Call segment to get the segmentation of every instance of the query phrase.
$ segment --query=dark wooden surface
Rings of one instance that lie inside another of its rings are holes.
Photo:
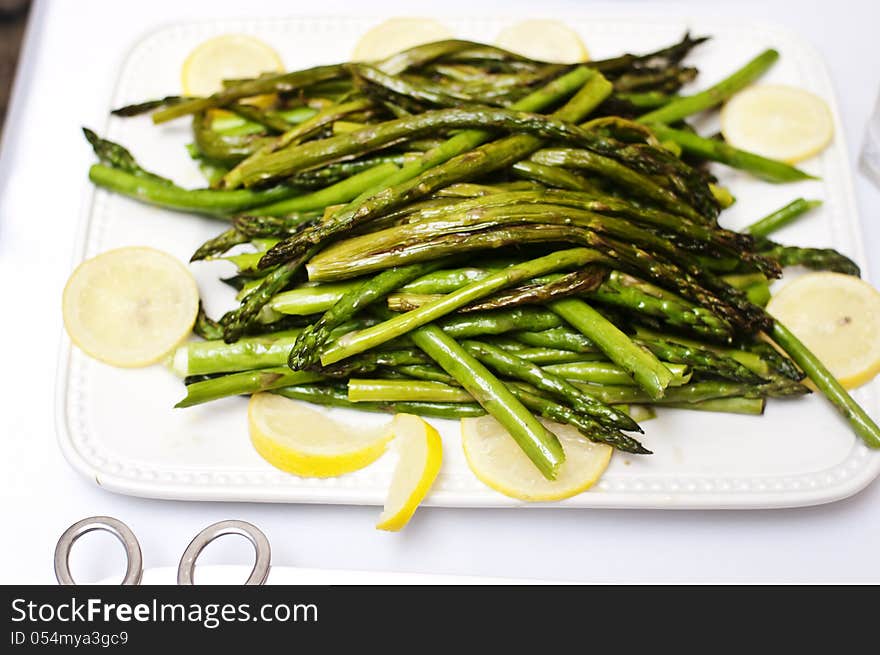
[[[0,0],[0,133],[2,129],[10,97],[11,88],[25,27],[30,2],[26,0]]]

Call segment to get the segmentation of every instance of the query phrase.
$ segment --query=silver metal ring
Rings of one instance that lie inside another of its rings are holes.
[[[180,561],[178,569],[177,581],[179,585],[194,585],[194,574],[196,561],[204,548],[210,543],[221,536],[233,534],[244,536],[253,544],[255,552],[255,559],[254,566],[244,585],[264,585],[269,573],[271,554],[270,544],[265,534],[255,526],[247,522],[239,520],[226,520],[208,526],[197,535],[186,548]]]
[[[70,526],[61,536],[56,546],[54,558],[54,565],[56,577],[60,585],[75,585],[69,566],[69,556],[73,543],[86,533],[98,530],[108,532],[116,536],[125,548],[127,560],[126,572],[121,585],[139,585],[143,574],[143,564],[141,548],[135,535],[129,527],[120,520],[107,516],[97,516],[83,519]]]

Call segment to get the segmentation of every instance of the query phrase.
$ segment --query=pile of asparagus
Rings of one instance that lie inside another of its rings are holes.
[[[769,233],[816,204],[800,199],[742,233],[722,228],[717,217],[734,200],[708,171],[707,161],[721,162],[777,183],[809,178],[797,168],[733,148],[718,138],[701,138],[684,119],[714,107],[761,75],[779,56],[770,49],[703,93],[676,95],[697,72],[681,62],[703,39],[685,38],[658,52],[572,65],[537,62],[491,46],[456,39],[416,47],[379,62],[341,64],[229,82],[223,90],[207,98],[170,97],[115,110],[121,117],[151,112],[156,123],[189,116],[194,127],[190,155],[200,163],[211,187],[190,191],[141,168],[125,148],[85,131],[100,160],[89,172],[95,184],[162,207],[228,219],[228,228],[198,248],[192,260],[223,259],[236,265],[238,274],[223,281],[237,289],[240,305],[215,322],[201,311],[194,331],[205,339],[179,347],[172,365],[187,383],[181,408],[233,395],[269,391],[318,404],[453,418],[490,414],[503,424],[540,471],[551,480],[565,457],[558,440],[536,417],[573,425],[588,439],[634,454],[650,453],[638,440],[639,423],[656,406],[760,415],[767,398],[806,395],[805,375],[832,400],[868,444],[880,447],[878,428],[798,339],[764,311],[769,283],[785,266],[800,265],[858,275],[856,264],[833,250],[783,246],[768,239]]]

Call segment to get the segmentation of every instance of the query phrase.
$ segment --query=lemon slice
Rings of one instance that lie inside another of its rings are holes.
[[[532,19],[516,23],[502,30],[496,40],[496,45],[500,47],[530,58],[548,62],[565,63],[578,63],[588,61],[590,57],[589,52],[577,33],[559,21],[542,19]]]
[[[406,414],[396,414],[393,420],[392,431],[399,456],[382,513],[376,526],[379,529],[393,531],[399,530],[406,525],[430,489],[439,472],[442,460],[442,442],[439,434],[433,427],[417,416]]]
[[[188,269],[174,257],[158,250],[142,247],[128,247],[109,251],[81,263],[71,275],[63,291],[62,308],[65,327],[73,343],[89,355],[103,362],[120,367],[146,366],[162,359],[190,334],[198,312],[199,294],[197,284]]]
[[[387,426],[368,429],[335,421],[326,414],[311,408],[308,404],[269,393],[258,393],[251,397],[248,408],[249,431],[253,446],[266,461],[279,469],[305,477],[334,477],[363,468],[376,460],[385,452],[391,433]]]
[[[380,60],[404,50],[423,44],[452,38],[452,33],[448,27],[435,20],[423,18],[412,18],[400,17],[387,20],[368,30],[360,39],[353,50],[352,57],[353,61],[365,61]]]
[[[552,481],[546,479],[503,427],[491,416],[461,419],[462,441],[465,456],[469,466],[478,479],[502,494],[525,501],[556,501],[576,495],[590,488],[599,478],[608,466],[612,453],[610,446],[589,441],[572,427],[548,421],[541,420],[559,439],[565,453],[565,462],[559,467],[557,479]]]
[[[869,381],[880,372],[880,292],[858,277],[830,272],[808,273],[790,283],[772,297],[766,309],[811,350],[845,388],[852,389]]]
[[[222,80],[258,77],[262,73],[283,71],[283,64],[279,55],[272,47],[255,37],[239,34],[226,34],[204,41],[189,54],[184,62],[182,70],[182,87],[185,95],[208,96],[222,89]]]
[[[739,93],[726,103],[721,112],[721,130],[726,141],[732,146],[771,158],[791,163],[799,162],[818,153],[828,145],[832,138],[834,130],[831,113],[825,101],[813,94],[795,87],[776,85],[757,85],[749,88]]]

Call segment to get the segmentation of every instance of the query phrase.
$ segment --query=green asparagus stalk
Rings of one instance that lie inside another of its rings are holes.
[[[678,197],[671,191],[659,185],[649,177],[633,170],[612,159],[584,149],[566,148],[547,148],[536,152],[531,157],[531,161],[548,166],[556,166],[581,169],[600,176],[636,195],[652,202],[670,211],[695,221],[703,220],[699,212]]]
[[[318,321],[304,330],[289,353],[288,364],[293,370],[299,370],[312,364],[319,358],[321,349],[329,338],[332,329],[354,315],[363,308],[382,298],[392,290],[439,268],[446,262],[442,260],[389,269],[379,274],[373,278],[347,290],[326,312]],[[323,361],[325,365],[331,362]]]
[[[734,73],[706,90],[691,96],[678,98],[653,111],[643,115],[638,120],[643,123],[650,124],[668,124],[677,122],[691,115],[716,106],[724,102],[733,95],[753,82],[766,72],[779,58],[779,53],[775,50],[767,49]]]
[[[439,382],[407,380],[361,379],[353,378],[348,381],[348,400],[354,403],[367,402],[427,401],[432,402],[473,402],[473,396],[464,389]]]
[[[762,256],[777,261],[782,267],[801,266],[815,270],[837,272],[848,275],[860,276],[860,268],[856,263],[844,255],[833,249],[819,248],[807,248],[777,244],[767,239],[763,239],[758,243]]]
[[[293,315],[310,315],[327,311],[332,307],[349,291],[358,287],[364,283],[361,279],[343,282],[317,285],[307,284],[278,294],[266,305],[274,311],[284,314]]]
[[[600,402],[581,391],[551,367],[542,368],[521,358],[516,355],[486,343],[470,340],[460,343],[467,352],[503,376],[522,380],[556,397],[579,414],[590,417],[600,424],[622,430],[642,432],[638,425],[628,416]]]
[[[607,444],[622,451],[634,454],[652,454],[641,443],[632,437],[612,428],[608,428],[562,404],[556,403],[540,395],[531,392],[526,385],[510,384],[509,388],[512,394],[529,409],[547,419],[570,425],[576,428],[588,439],[595,442]]]
[[[774,321],[771,337],[803,370],[815,385],[832,403],[835,407],[850,424],[854,432],[871,448],[880,448],[880,429],[860,405],[855,401],[815,355],[790,331],[778,321]]]
[[[485,415],[485,411],[478,403],[465,403],[411,402],[350,402],[345,389],[326,385],[298,385],[274,390],[273,392],[288,398],[333,407],[351,408],[366,411],[389,413],[408,413],[420,416],[454,420]]]
[[[442,369],[434,364],[416,364],[412,365],[404,365],[396,367],[396,371],[406,376],[419,380],[438,382],[442,382],[449,385],[457,386],[458,384],[456,380]]]
[[[732,329],[728,322],[706,309],[690,302],[666,290],[634,277],[618,271],[612,271],[607,280],[596,290],[589,294],[590,299],[639,314],[644,314],[655,317],[672,327],[689,331],[716,341],[729,341],[732,336]]]
[[[326,365],[358,353],[400,336],[420,326],[442,317],[469,303],[523,280],[559,270],[585,265],[603,260],[602,256],[595,251],[583,247],[556,252],[546,256],[509,267],[480,280],[473,282],[450,294],[410,312],[396,316],[379,325],[347,335],[336,342],[321,354],[321,363]]]
[[[374,187],[389,176],[399,169],[396,165],[390,162],[384,162],[325,188],[311,193],[294,197],[281,198],[271,201],[267,199],[257,206],[251,208],[251,213],[267,216],[287,216],[293,214],[320,210],[335,205],[348,202],[366,189]],[[248,190],[237,190],[214,193],[244,193]]]
[[[186,386],[186,396],[174,406],[184,408],[230,396],[256,393],[300,384],[304,384],[321,380],[322,375],[311,372],[297,372],[291,371],[286,367],[276,367],[230,374],[193,383]]]
[[[577,191],[596,192],[600,189],[595,183],[584,177],[560,167],[543,165],[534,161],[524,160],[511,165],[511,172],[517,176],[529,180],[533,180],[549,187]]]
[[[822,205],[822,200],[806,200],[802,197],[797,199],[750,225],[746,227],[744,231],[758,237],[766,237],[790,223],[812,209]]]
[[[288,285],[302,265],[304,261],[314,255],[314,249],[301,255],[299,259],[289,261],[269,272],[262,280],[258,286],[245,297],[239,307],[225,314],[221,320],[224,331],[224,340],[228,343],[238,340],[245,331],[260,315],[265,305],[276,295]]]
[[[354,158],[393,143],[451,129],[491,127],[497,129],[551,139],[570,141],[578,144],[591,141],[589,133],[563,121],[538,114],[472,105],[463,107],[428,111],[373,125],[324,139],[311,141],[258,156],[253,155],[236,167],[237,174],[225,176],[228,188],[235,188],[239,183],[247,186],[287,177],[301,171],[345,158]]]
[[[504,334],[510,332],[524,330],[542,331],[561,326],[563,322],[561,318],[554,313],[545,309],[528,307],[517,308],[484,312],[476,312],[464,315],[449,316],[437,322],[445,333],[456,339],[461,339]]]
[[[164,185],[173,186],[172,180],[157,175],[142,168],[127,149],[120,145],[100,137],[93,131],[83,126],[82,130],[87,140],[90,144],[99,160],[104,166],[131,174],[131,175]]]
[[[541,365],[591,361],[601,361],[605,360],[605,355],[598,351],[585,353],[549,348],[530,348],[520,343],[514,342],[523,348],[511,349],[505,344],[498,344],[493,341],[486,342],[497,346],[504,350],[512,352],[518,358],[531,363]]]
[[[95,164],[89,168],[89,179],[96,185],[143,202],[178,211],[203,214],[221,217],[251,209],[261,205],[270,205],[294,195],[298,192],[291,187],[279,186],[264,190],[243,190],[225,191],[209,189],[187,189],[100,164]]]
[[[532,346],[557,349],[575,352],[579,354],[600,352],[595,344],[585,336],[567,327],[561,326],[540,331],[520,331],[513,334],[513,338],[525,344]]]
[[[241,233],[235,228],[230,228],[217,236],[207,241],[195,251],[190,260],[191,262],[203,260],[224,253],[236,245],[247,243],[250,239],[248,236]]]
[[[638,344],[646,348],[663,361],[687,366],[696,372],[714,377],[719,377],[733,381],[756,384],[766,381],[740,362],[734,359],[705,348],[679,343],[658,337],[652,338],[637,338],[633,340]]]
[[[570,298],[551,302],[550,308],[598,346],[609,359],[628,372],[640,387],[645,390],[652,399],[662,398],[673,379],[673,375],[668,368],[649,352],[634,344],[628,337],[594,309],[581,300]]]
[[[766,404],[766,398],[725,397],[723,398],[711,399],[697,402],[683,403],[664,403],[662,407],[667,408],[671,408],[713,412],[730,413],[749,415],[762,415]]]
[[[556,436],[544,427],[488,369],[466,351],[454,340],[434,325],[426,325],[412,332],[412,338],[418,347],[423,350],[448,373],[491,415],[506,429],[546,479],[555,479],[560,465],[565,461],[565,454]]]
[[[222,180],[222,186],[230,189],[238,187],[242,181],[242,169],[255,166],[261,160],[272,153],[297,143],[304,138],[325,126],[334,122],[345,116],[370,107],[373,103],[367,98],[358,98],[345,103],[336,104],[326,108],[305,121],[288,129],[239,164],[225,175]]]
[[[738,169],[747,171],[760,178],[773,183],[785,183],[817,178],[783,162],[766,158],[749,152],[737,149],[723,142],[704,138],[690,132],[672,129],[664,126],[652,125],[652,129],[659,139],[672,141],[680,146],[686,152],[712,161],[716,161]]]
[[[401,367],[430,365],[430,359],[420,350],[416,348],[404,348],[399,350],[379,351],[370,351],[326,367],[319,367],[312,369],[327,377],[337,378],[345,378],[361,376],[380,370],[386,374],[393,369],[397,372]]]
[[[286,364],[289,352],[303,328],[298,327],[241,338],[234,343],[227,343],[222,340],[222,333],[217,333],[211,338],[204,341],[188,341],[177,348],[172,355],[171,368],[180,377],[207,375],[281,366]],[[336,327],[331,333],[335,338],[350,331],[367,326],[372,323],[372,319],[358,318],[346,322]]]
[[[663,399],[653,399],[643,390],[637,387],[620,385],[597,385],[586,383],[574,383],[575,385],[606,403],[614,404],[647,403],[651,404],[682,403],[698,403],[703,401],[734,397],[756,398],[779,397],[793,397],[809,393],[809,389],[801,384],[786,380],[757,385],[714,380],[695,382],[678,387],[669,388]]]
[[[206,98],[194,98],[165,107],[152,115],[153,123],[160,123],[211,108],[226,106],[240,99],[269,93],[282,92],[288,93],[300,88],[320,82],[340,78],[345,74],[343,68],[338,65],[316,67],[305,70],[254,78],[226,88]]]
[[[593,384],[610,385],[635,385],[633,377],[621,367],[611,362],[597,361],[575,361],[577,362],[552,364],[543,367],[543,371],[572,382],[588,382]],[[670,387],[682,386],[691,380],[691,371],[687,365],[662,362],[672,375],[672,379],[669,384]]]

